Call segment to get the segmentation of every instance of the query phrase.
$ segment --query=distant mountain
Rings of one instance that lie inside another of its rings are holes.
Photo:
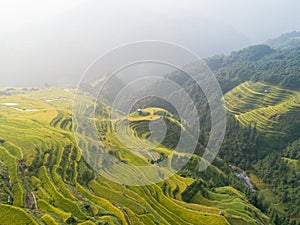
[[[247,48],[237,52],[234,52],[228,56],[221,55],[212,57],[205,60],[218,79],[224,92],[228,91],[239,84],[249,80],[256,81],[262,81],[290,89],[299,90],[300,84],[299,70],[300,56],[300,47],[291,49],[279,50],[274,51],[269,47],[265,45],[259,45]]]
[[[293,32],[283,34],[276,38],[268,40],[266,43],[266,44],[275,49],[288,49],[298,47],[300,47],[300,32],[293,31]]]

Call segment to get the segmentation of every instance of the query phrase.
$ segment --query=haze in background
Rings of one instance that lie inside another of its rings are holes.
[[[0,86],[42,86],[46,83],[51,84],[58,84],[65,83],[74,85],[78,83],[80,78],[87,67],[98,57],[113,48],[129,42],[147,39],[163,40],[178,43],[192,50],[202,57],[207,57],[215,54],[226,53],[252,44],[263,43],[268,39],[293,30],[300,30],[300,1],[296,0],[191,0],[184,1],[174,0],[153,0],[149,1],[139,0],[91,0],[87,1],[79,0],[48,0],[44,1],[32,0],[20,1],[12,0],[0,0]]]

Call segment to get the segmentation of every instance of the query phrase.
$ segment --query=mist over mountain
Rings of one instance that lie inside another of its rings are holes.
[[[46,83],[56,85],[61,83],[75,85],[91,63],[111,49],[129,42],[149,39],[169,41],[179,44],[195,52],[201,57],[207,57],[222,53],[226,54],[257,43],[264,43],[267,39],[278,36],[282,33],[300,28],[296,21],[299,21],[297,10],[299,2],[292,0],[287,5],[285,1],[267,1],[263,3],[259,1],[252,1],[240,3],[232,0],[226,2],[215,0],[209,2],[197,1],[189,1],[182,3],[170,1],[145,1],[141,2],[132,0],[124,2],[118,1],[93,1],[85,2],[79,0],[63,2],[53,1],[43,4],[32,1],[26,4],[15,1],[1,3],[0,46],[0,59],[1,63],[0,70],[1,81],[0,86],[42,86]]]
[[[294,31],[292,32],[283,34],[278,37],[273,39],[270,39],[265,43],[275,49],[289,49],[293,48],[300,47],[300,32]]]

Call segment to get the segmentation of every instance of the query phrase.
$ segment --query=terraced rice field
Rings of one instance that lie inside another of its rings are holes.
[[[300,92],[285,89],[258,82],[245,82],[228,92],[224,97],[227,111],[235,116],[235,117],[244,127],[249,125],[254,126],[259,130],[267,132],[280,132],[281,126],[281,122],[283,118],[291,118],[294,116],[299,115],[300,109]]]
[[[233,189],[221,189],[205,197],[197,193],[190,202],[183,202],[183,193],[196,181],[191,178],[185,178],[175,175],[169,179],[160,183],[143,187],[130,187],[114,183],[96,174],[86,162],[82,154],[88,154],[87,150],[93,146],[93,142],[86,140],[81,149],[77,144],[73,133],[72,104],[69,100],[74,94],[73,90],[66,91],[57,88],[41,89],[12,96],[0,96],[0,103],[14,103],[25,109],[35,108],[37,111],[19,111],[12,109],[16,105],[5,104],[0,107],[0,175],[1,179],[0,200],[0,225],[22,224],[173,224],[213,224],[218,225],[246,223],[251,224],[260,224],[255,220],[250,218],[245,209],[250,205],[239,192]],[[99,138],[103,139],[106,151],[114,151],[120,159],[135,165],[150,165],[149,159],[158,159],[163,152],[167,157],[172,151],[171,146],[158,146],[151,153],[151,158],[147,153],[143,156],[135,154],[117,139],[107,121],[98,118]],[[144,118],[131,116],[130,127],[124,128],[122,120],[114,121],[120,132],[129,137],[133,135],[141,141],[135,142],[128,138],[128,143],[136,146],[145,147],[146,140],[148,130],[147,125],[150,120],[161,119],[161,115],[155,114],[160,109],[149,109],[150,116]],[[226,216],[219,216],[220,210],[224,211]],[[149,174],[143,174],[143,179],[148,179]],[[180,126],[179,121],[174,121],[176,127]],[[233,192],[236,200],[231,203]],[[221,172],[212,167],[216,174]],[[54,101],[45,101],[45,99],[57,99]],[[126,173],[133,173],[129,169]]]

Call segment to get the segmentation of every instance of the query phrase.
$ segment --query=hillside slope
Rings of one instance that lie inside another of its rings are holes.
[[[266,44],[275,49],[289,49],[297,47],[300,47],[300,32],[298,32],[294,31],[289,33],[283,34],[276,38],[268,40],[266,43]]]
[[[193,156],[186,169],[191,173],[189,178],[176,175],[160,183],[143,187],[134,187],[117,184],[96,174],[82,156],[82,151],[77,144],[73,133],[72,110],[72,99],[75,90],[62,90],[58,88],[50,88],[38,90],[14,90],[11,96],[0,96],[0,103],[0,192],[1,224],[5,225],[18,224],[187,224],[254,224],[270,224],[269,219],[252,205],[248,201],[245,195],[233,188],[228,186],[228,179],[234,179],[238,184],[239,180],[234,178],[233,172],[219,159],[218,164],[226,168],[226,174],[216,165],[211,166],[204,174],[197,174],[197,168],[201,159],[197,156]],[[125,162],[149,165],[172,152],[172,144],[170,140],[176,138],[176,130],[180,128],[180,123],[172,118],[168,112],[164,110],[152,108],[146,110],[149,114],[143,117],[132,114],[130,130],[123,130],[122,121],[117,121],[120,131],[134,135],[142,140],[148,137],[147,123],[151,120],[162,119],[162,115],[169,121],[170,133],[169,139],[151,153],[143,156],[136,155],[118,141],[100,115],[98,119],[98,126],[107,129],[100,129],[99,137],[105,141],[106,150]],[[92,143],[86,142],[87,149],[91,147]],[[224,216],[219,215],[220,211],[224,212]],[[183,169],[182,174],[186,175]]]
[[[258,82],[244,82],[227,93],[224,97],[227,111],[233,114],[238,121],[244,126],[253,125],[259,130],[269,132],[283,132],[283,127],[287,121],[292,121],[296,119],[300,112],[300,92],[280,88],[270,85]]]

